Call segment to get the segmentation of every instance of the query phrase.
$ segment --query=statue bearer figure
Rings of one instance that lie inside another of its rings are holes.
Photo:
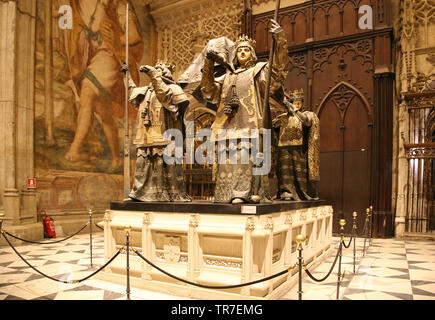
[[[288,112],[281,115],[273,120],[273,126],[279,129],[278,154],[278,198],[285,201],[318,200],[317,184],[320,179],[319,170],[319,119],[315,113],[308,111],[304,111],[303,103],[304,97],[302,89],[299,91],[295,91],[290,95],[290,99],[286,97],[284,100]]]
[[[267,62],[258,62],[255,52],[255,41],[245,36],[240,37],[235,44],[236,53],[233,61],[225,61],[225,54],[209,49],[204,60],[202,77],[200,86],[202,98],[217,107],[216,117],[211,129],[213,138],[220,146],[224,146],[226,150],[219,150],[220,154],[225,153],[228,160],[230,150],[236,151],[237,165],[227,162],[218,164],[216,175],[215,202],[239,204],[249,202],[270,202],[268,174],[261,176],[258,190],[254,191],[255,177],[253,173],[253,160],[251,155],[247,163],[241,163],[240,159],[250,152],[251,146],[241,143],[243,138],[255,138],[263,132],[263,117],[268,116],[263,114],[263,99],[265,92],[267,71],[272,68],[271,87],[270,93],[272,94],[281,87],[287,75],[288,64],[287,45],[286,38],[283,30],[276,21],[271,20],[272,24],[270,31],[277,42],[276,49],[272,66]],[[214,73],[215,64],[220,65],[233,65],[223,75],[215,78]],[[224,129],[228,134],[223,136],[218,133]],[[251,197],[258,191],[255,200]],[[264,150],[265,153],[271,150]]]
[[[130,80],[129,87],[131,91],[129,100],[135,108],[139,109],[136,124],[136,134],[133,142],[137,149],[137,156],[133,188],[127,201],[147,201],[156,202],[179,201],[192,201],[186,190],[182,164],[172,163],[174,164],[165,163],[163,155],[166,148],[172,141],[166,141],[164,135],[166,130],[171,129],[182,130],[182,115],[189,104],[189,100],[182,90],[173,80],[172,74],[173,66],[163,61],[158,61],[155,67],[149,66],[141,66],[140,71],[145,73],[151,78],[151,82],[148,86],[138,87]],[[124,64],[122,72],[127,72],[128,68]]]

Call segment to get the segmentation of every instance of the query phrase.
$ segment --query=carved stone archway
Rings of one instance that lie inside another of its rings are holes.
[[[367,111],[369,122],[369,124],[373,124],[373,110],[368,100],[362,92],[357,88],[346,81],[342,81],[337,84],[325,95],[316,111],[317,115],[320,117],[326,102],[330,99],[334,102],[340,114],[343,123],[345,116],[346,112],[352,101],[356,96],[360,98],[363,104]]]

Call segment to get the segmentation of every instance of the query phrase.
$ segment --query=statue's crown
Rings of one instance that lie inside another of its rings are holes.
[[[299,89],[301,90],[296,90],[291,92],[290,95],[290,97],[294,100],[303,100],[304,98],[304,94],[303,89]]]
[[[161,67],[166,68],[172,73],[173,73],[175,69],[175,65],[168,62],[169,61],[161,60],[157,60],[155,67]]]
[[[255,49],[256,45],[256,41],[250,38],[246,35],[240,35],[236,42],[236,48],[241,47],[239,46],[247,45]]]

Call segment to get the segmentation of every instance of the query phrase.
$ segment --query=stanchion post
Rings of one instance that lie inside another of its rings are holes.
[[[298,300],[302,300],[302,292],[303,294],[302,287],[302,270],[303,264],[302,249],[303,251],[302,244],[305,242],[306,238],[304,235],[300,234],[296,236],[296,241],[298,245],[297,250],[298,248],[299,254],[298,258],[299,274],[298,294]]]
[[[93,210],[91,209],[88,210],[89,215],[89,219],[90,233],[90,263],[92,268],[93,266],[93,250],[92,252],[93,247],[92,240],[93,240],[92,231],[92,220]]]
[[[337,291],[336,298],[338,301],[339,297],[339,293],[341,278],[341,270],[342,252],[342,248],[344,241],[344,226],[346,225],[346,221],[345,219],[341,219],[339,222],[340,226],[341,226],[340,231],[340,236],[339,255],[339,263],[337,277]]]
[[[353,240],[353,272],[355,275],[356,271],[356,244],[357,226],[356,224],[357,212],[353,212],[353,228],[352,232],[354,237]]]
[[[373,207],[371,204],[370,209],[370,216],[369,214],[370,219],[369,224],[370,224],[369,243],[369,247],[372,243],[372,232],[373,216]]]
[[[365,226],[364,235],[364,243],[363,252],[363,256],[365,256],[366,250],[366,245],[367,235],[369,232],[369,220],[370,210],[368,207],[366,210]]]
[[[130,300],[130,267],[129,263],[130,239],[129,241],[130,235],[131,227],[132,226],[128,225],[125,227],[126,235],[126,255],[127,259],[126,266],[127,284],[126,292],[127,296],[127,300]]]
[[[0,234],[1,234],[3,233],[2,226],[4,218],[4,213],[0,213]]]

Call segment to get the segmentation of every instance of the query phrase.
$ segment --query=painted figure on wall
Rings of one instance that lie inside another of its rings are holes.
[[[145,73],[151,78],[151,82],[148,86],[138,87],[130,80],[129,87],[131,91],[130,100],[134,107],[138,109],[136,125],[136,135],[133,142],[137,149],[136,169],[135,167],[133,188],[127,201],[152,201],[156,202],[177,201],[192,201],[187,193],[184,178],[183,165],[176,163],[171,164],[164,160],[164,149],[172,142],[165,139],[165,131],[169,129],[177,129],[182,131],[183,115],[189,104],[188,97],[172,78],[173,66],[165,62],[158,61],[155,67],[149,66],[141,66],[140,71]],[[123,66],[123,71],[127,72],[127,67]]]
[[[279,130],[278,147],[278,168],[277,172],[278,180],[278,198],[285,201],[318,200],[318,195],[317,184],[320,179],[319,164],[320,140],[319,119],[315,113],[308,111],[304,111],[303,102],[304,98],[302,90],[298,91],[296,90],[287,98],[283,99],[288,111],[273,120],[273,126]]]
[[[263,97],[265,93],[266,79],[270,67],[272,67],[271,88],[271,94],[281,87],[287,75],[288,59],[286,38],[283,30],[277,22],[271,19],[272,25],[270,31],[276,42],[276,49],[272,66],[267,62],[258,62],[255,52],[255,41],[243,36],[238,39],[235,46],[235,60],[230,64],[226,61],[222,52],[217,52],[212,49],[208,50],[204,63],[201,84],[202,97],[207,101],[217,106],[216,118],[212,126],[213,139],[217,142],[224,141],[226,145],[227,159],[230,148],[236,150],[238,164],[223,163],[218,164],[216,175],[215,202],[238,204],[248,202],[270,202],[268,175],[261,175],[259,186],[255,186],[255,177],[253,173],[253,161],[251,157],[248,164],[240,164],[243,153],[249,152],[250,147],[246,148],[241,146],[241,139],[246,138],[246,129],[251,134],[257,134],[263,127]],[[214,72],[215,64],[222,65],[229,65],[225,74],[215,79]],[[218,132],[222,129],[233,131],[231,136],[220,137]],[[259,196],[261,199],[253,199],[253,195]],[[232,145],[231,140],[237,141],[236,145]],[[232,63],[234,69],[230,68]]]
[[[74,139],[65,157],[70,162],[80,161],[83,156],[80,151],[93,124],[94,112],[100,117],[104,134],[106,138],[112,156],[111,169],[115,170],[120,168],[123,164],[120,153],[118,128],[114,117],[120,118],[124,117],[125,88],[122,75],[119,71],[125,59],[126,33],[126,0],[71,0],[71,5],[73,9],[73,29],[68,32],[68,55],[71,74],[79,99],[79,106],[77,124]],[[139,78],[138,65],[143,53],[143,41],[138,23],[131,9],[128,19],[129,19],[129,58],[131,75],[138,84]]]

